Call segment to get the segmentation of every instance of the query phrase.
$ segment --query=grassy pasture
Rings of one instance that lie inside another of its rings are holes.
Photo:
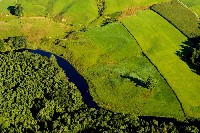
[[[0,14],[7,15],[5,14],[10,14],[8,10],[6,9],[10,6],[16,5],[15,4],[15,0],[4,0],[0,1]]]
[[[47,16],[57,21],[61,21],[68,24],[72,24],[77,27],[85,26],[95,19],[96,19],[98,15],[98,11],[96,3],[94,0],[47,0],[39,1],[31,0],[27,1],[23,0],[18,0],[18,3],[20,3],[24,9],[24,16],[29,17]],[[12,6],[16,5],[15,0],[4,0],[0,2],[0,10],[1,14],[10,14],[8,10],[7,11],[8,6]]]
[[[152,6],[152,8],[151,9],[155,11],[171,23],[178,29],[182,32],[188,37],[190,38],[194,38],[200,36],[200,34],[199,25],[200,21],[196,14],[194,13],[183,4],[177,0],[173,0],[170,2],[165,2]]]
[[[198,0],[180,0],[180,1],[189,7],[196,6],[196,5],[200,5],[200,1]]]
[[[106,3],[106,14],[110,14],[116,12],[125,10],[132,7],[146,6],[150,6],[159,2],[168,1],[170,0],[107,0]]]
[[[116,24],[111,24],[102,28],[98,28],[92,29],[83,34],[83,38],[87,38],[86,42],[77,45],[71,44],[67,44],[67,50],[71,57],[70,61],[81,73],[85,77],[89,83],[90,91],[92,95],[99,105],[103,107],[114,111],[126,113],[130,113],[133,115],[148,115],[168,117],[174,117],[179,119],[183,119],[183,113],[180,107],[179,103],[170,89],[163,79],[156,70],[150,62],[142,55],[139,47],[135,41],[132,37],[120,23],[114,23]],[[151,75],[156,78],[157,82],[158,82],[156,88],[151,91],[145,88],[141,85],[136,86],[136,81],[131,81],[131,77],[142,81],[144,81]]]
[[[59,38],[64,36],[66,31],[69,30],[69,27],[60,23],[53,22],[53,21],[47,18],[43,17],[23,17],[19,18],[12,16],[1,16],[0,19],[0,37],[1,39],[6,38],[10,36],[23,36],[27,37],[28,41],[33,44],[36,45],[36,44],[38,45],[42,38],[50,38],[54,39]]]
[[[200,110],[198,110],[200,106],[200,98],[199,100],[200,92],[200,76],[191,71],[187,64],[180,59],[175,53],[181,49],[181,45],[185,45],[182,43],[188,39],[183,35],[175,28],[171,25],[164,19],[153,11],[147,10],[148,11],[138,12],[135,17],[130,17],[123,20],[123,22],[125,25],[135,37],[139,43],[143,50],[151,60],[158,68],[161,73],[162,73],[169,83],[177,95],[181,102],[183,106],[185,112],[188,117],[200,118]]]
[[[199,5],[193,6],[189,9],[192,9],[199,17],[200,19],[200,3]]]

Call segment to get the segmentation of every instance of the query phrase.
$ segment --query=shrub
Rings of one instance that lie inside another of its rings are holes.
[[[22,4],[16,4],[14,8],[14,15],[19,16],[23,16],[23,10],[24,10],[22,6],[20,5]]]
[[[147,78],[146,84],[147,88],[151,90],[155,88],[157,83],[155,79],[156,78],[154,78],[150,76]]]
[[[171,23],[178,29],[188,37],[190,38],[194,38],[200,36],[200,32],[199,28],[200,24],[200,21],[197,15],[188,8],[182,3],[177,0],[173,0],[169,2],[165,2],[158,4],[157,4],[151,7],[152,10],[156,12],[162,16]]]
[[[116,13],[109,14],[105,16],[103,21],[102,22],[101,26],[104,26],[110,23],[112,23],[118,21],[118,17],[123,13],[121,12],[114,12]]]

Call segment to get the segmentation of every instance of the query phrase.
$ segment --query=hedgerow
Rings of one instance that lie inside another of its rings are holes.
[[[197,15],[184,5],[184,4],[177,0],[173,0],[169,2],[165,2],[158,4],[152,6],[151,9],[159,14],[167,20],[172,24],[184,34],[188,37],[190,38],[194,38],[200,36],[200,30],[199,28],[200,24],[200,20]]]

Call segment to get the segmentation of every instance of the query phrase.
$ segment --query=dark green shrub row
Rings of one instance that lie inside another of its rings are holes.
[[[162,16],[171,23],[178,29],[188,37],[190,38],[194,38],[200,36],[200,20],[197,15],[188,8],[182,3],[177,0],[173,0],[169,2],[165,2],[155,5],[152,6],[151,9],[156,12]]]

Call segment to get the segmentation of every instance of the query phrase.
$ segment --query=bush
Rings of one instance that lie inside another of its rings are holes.
[[[153,89],[156,87],[157,82],[156,82],[155,78],[154,78],[150,76],[147,78],[146,84],[147,88],[152,90]]]
[[[116,13],[109,14],[105,16],[103,21],[102,22],[101,26],[104,26],[110,23],[114,23],[114,22],[118,21],[118,17],[123,13],[121,12],[114,12]]]
[[[199,28],[200,24],[200,21],[197,15],[194,13],[188,8],[180,2],[177,0],[173,0],[169,2],[165,2],[152,6],[151,9],[156,12],[162,16],[171,23],[178,29],[188,37],[190,38],[194,38],[200,36],[200,32]]]
[[[20,5],[22,4],[16,4],[14,8],[14,15],[19,16],[23,16],[23,10],[24,10],[22,6]]]

